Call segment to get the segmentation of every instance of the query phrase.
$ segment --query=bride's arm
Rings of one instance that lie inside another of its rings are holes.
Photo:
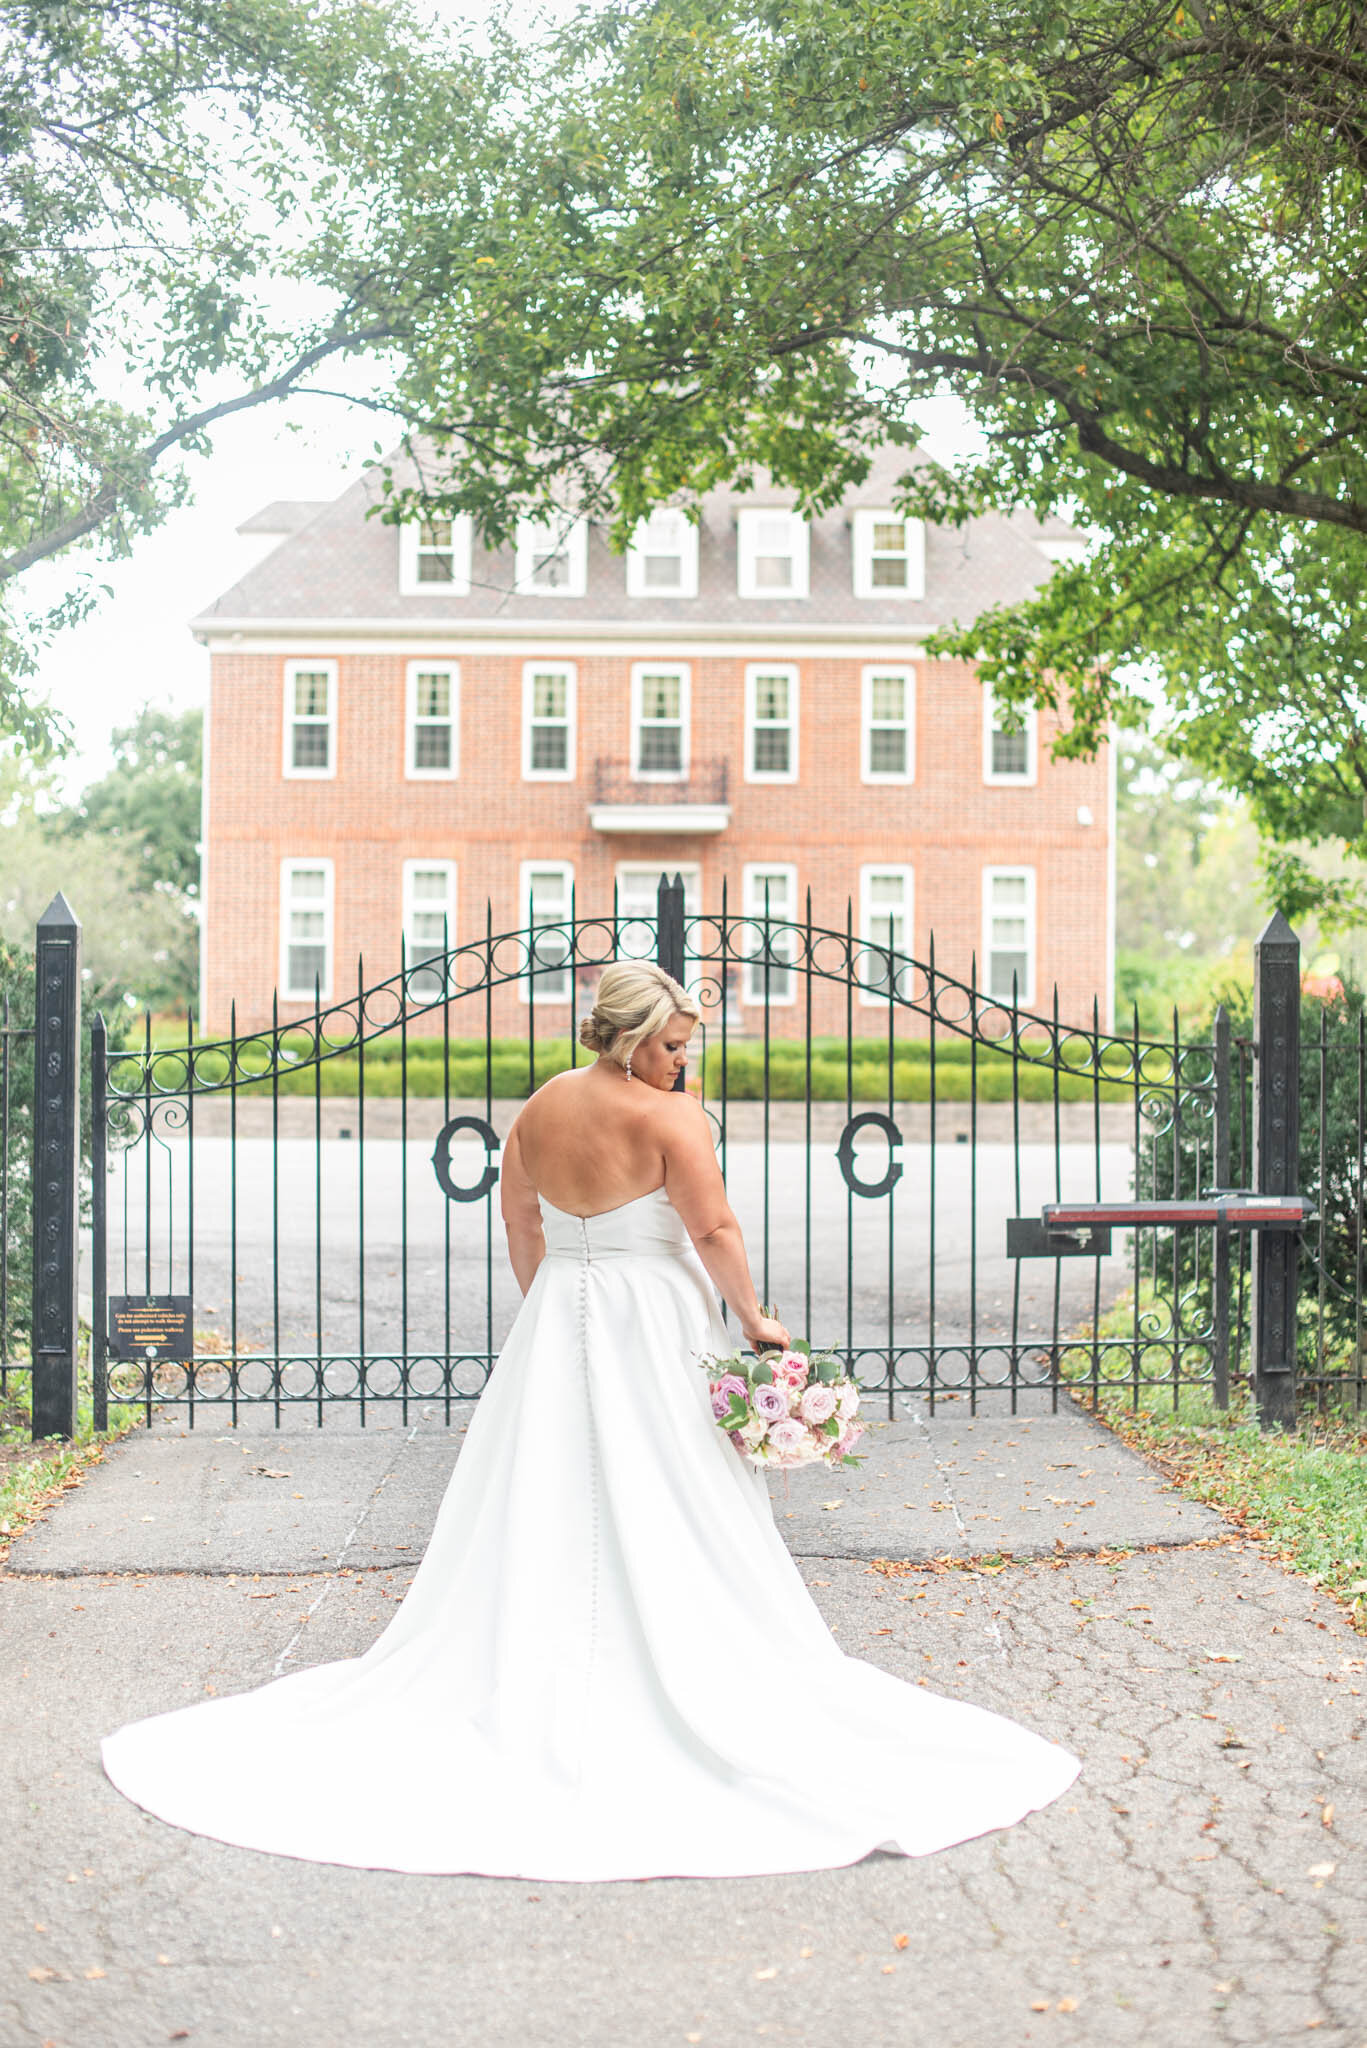
[[[520,1290],[525,1295],[545,1254],[544,1227],[537,1194],[523,1161],[518,1127],[515,1121],[504,1146],[500,1180],[500,1199],[509,1256]]]
[[[705,1113],[694,1099],[681,1094],[668,1097],[662,1112],[665,1187],[671,1203],[681,1217],[707,1273],[737,1317],[744,1337],[754,1347],[791,1344],[789,1331],[778,1321],[762,1316],[739,1225],[728,1201]]]

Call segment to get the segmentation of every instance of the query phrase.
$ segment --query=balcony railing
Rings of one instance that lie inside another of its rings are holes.
[[[686,777],[668,775],[659,770],[636,773],[628,761],[599,759],[595,761],[591,797],[593,805],[633,807],[649,803],[669,806],[726,805],[729,801],[729,763],[723,758],[692,763]]]

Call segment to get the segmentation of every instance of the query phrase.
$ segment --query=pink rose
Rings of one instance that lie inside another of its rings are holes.
[[[790,1411],[789,1399],[785,1390],[776,1383],[762,1383],[755,1388],[753,1403],[755,1413],[771,1423],[787,1418]]]
[[[819,1383],[809,1387],[802,1393],[798,1406],[798,1413],[805,1424],[822,1424],[835,1413],[837,1402],[836,1394],[831,1387]]]
[[[789,1351],[772,1361],[775,1374],[793,1389],[800,1389],[806,1385],[809,1372],[809,1361],[800,1353]]]
[[[853,1382],[847,1380],[838,1390],[838,1411],[843,1420],[852,1418],[857,1411],[859,1403],[859,1390]]]
[[[748,1385],[744,1378],[734,1373],[726,1373],[714,1384],[712,1392],[728,1396],[733,1393],[748,1403],[749,1395]]]
[[[772,1423],[768,1433],[767,1442],[773,1452],[783,1459],[794,1458],[801,1452],[809,1440],[808,1432],[804,1424],[794,1417]]]
[[[837,1451],[842,1455],[851,1450],[866,1432],[863,1426],[857,1423],[848,1423],[835,1441]]]

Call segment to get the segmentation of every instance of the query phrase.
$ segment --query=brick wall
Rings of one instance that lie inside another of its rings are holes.
[[[522,648],[461,655],[460,776],[451,782],[405,779],[405,656],[328,650],[339,663],[336,776],[326,780],[289,780],[282,771],[285,657],[247,650],[213,654],[204,992],[205,1028],[225,1028],[234,1000],[240,1030],[268,1022],[280,955],[280,863],[287,858],[328,857],[335,863],[334,1001],[354,990],[358,955],[371,982],[398,968],[403,861],[428,856],[458,863],[457,943],[482,935],[488,898],[496,931],[519,927],[518,864],[532,859],[573,861],[580,916],[610,909],[617,865],[700,863],[704,909],[719,908],[723,875],[737,912],[745,862],[792,861],[816,923],[844,929],[847,897],[858,903],[861,864],[908,863],[915,871],[913,952],[924,959],[933,930],[939,967],[966,979],[983,936],[983,867],[1027,865],[1035,869],[1038,960],[1035,1007],[1048,1008],[1056,980],[1062,1016],[1083,1023],[1108,984],[1108,839],[1111,828],[1107,763],[1050,762],[1051,716],[1040,715],[1035,786],[992,787],[983,782],[983,696],[971,670],[958,663],[916,661],[915,779],[909,786],[867,785],[861,780],[860,661],[817,654],[800,662],[800,781],[786,786],[744,781],[744,660],[697,650],[692,657],[691,758],[730,763],[731,824],[720,834],[692,837],[604,834],[590,829],[588,811],[594,760],[628,758],[630,665],[649,648],[584,655],[565,645],[578,670],[577,780],[527,783],[521,778]],[[843,1030],[844,993],[821,982],[814,989],[814,1028]],[[524,1030],[527,1011],[508,989],[495,1000],[495,1032]],[[567,1007],[538,1004],[537,1033],[567,1029]],[[885,1031],[886,1012],[855,1004],[856,1030]],[[778,1032],[803,1029],[803,1001],[774,1013]],[[452,1015],[454,1035],[476,1035],[483,1025],[483,998],[475,1016]],[[282,1016],[305,1015],[310,1004],[281,1003]],[[759,1028],[759,1009],[746,1008],[746,1025]]]

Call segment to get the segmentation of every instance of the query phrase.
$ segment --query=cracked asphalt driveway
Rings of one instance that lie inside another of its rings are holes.
[[[1363,1645],[1334,1606],[1187,1503],[1107,1433],[1074,1410],[1054,1418],[910,1418],[875,1429],[863,1470],[774,1485],[778,1520],[841,1647],[904,1677],[1015,1715],[1079,1752],[1084,1772],[1063,1799],[1014,1828],[918,1861],[877,1854],[847,1869],[771,1877],[584,1885],[361,1872],[259,1856],[166,1828],[122,1800],[99,1771],[97,1737],[125,1719],[365,1647],[403,1595],[459,1442],[428,1423],[358,1434],[137,1435],[17,1542],[1,1580],[4,1859],[0,2042],[8,2048],[135,2048],[176,2039],[207,2048],[553,2044],[552,2048],[730,2047],[749,2040],[827,2048],[1201,2047],[1298,2041],[1367,2048],[1367,1858],[1364,1854]]]

